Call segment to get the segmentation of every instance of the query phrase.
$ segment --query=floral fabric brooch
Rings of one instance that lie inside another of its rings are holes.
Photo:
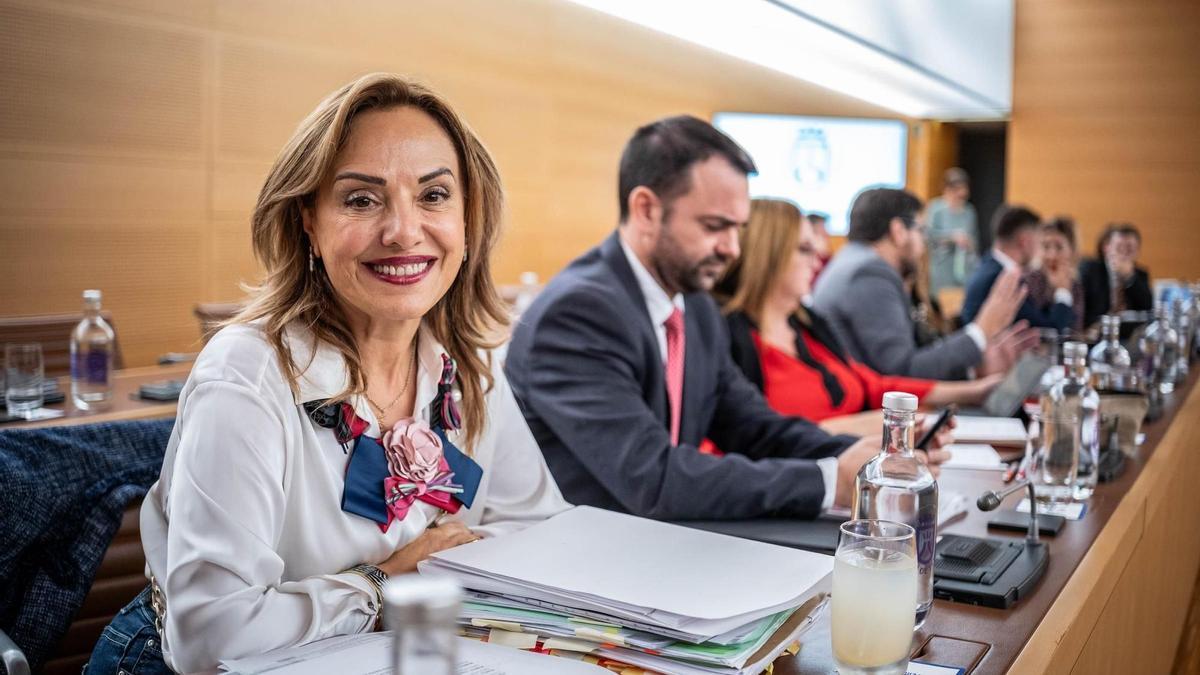
[[[446,429],[461,429],[461,416],[458,406],[458,393],[453,387],[457,369],[453,360],[443,354],[443,371],[439,379],[438,392],[428,412],[433,425],[414,418],[401,419],[378,440],[365,434],[370,425],[356,414],[352,406],[346,402],[323,405],[319,402],[304,403],[305,412],[319,427],[331,429],[346,453],[353,447],[346,473],[342,502],[342,510],[371,519],[386,533],[394,520],[404,520],[414,501],[422,501],[451,513],[457,513],[462,506],[471,507],[484,471],[474,460],[460,451],[447,437]]]

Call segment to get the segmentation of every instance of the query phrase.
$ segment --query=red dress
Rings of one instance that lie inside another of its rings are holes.
[[[765,396],[770,407],[783,415],[803,417],[813,421],[820,421],[830,417],[881,408],[884,393],[888,391],[904,391],[923,399],[937,383],[932,380],[883,375],[852,359],[842,360],[823,344],[805,331],[801,336],[811,356],[828,370],[837,380],[844,392],[840,405],[834,405],[830,393],[826,390],[821,373],[793,356],[763,341],[758,331],[753,331],[752,336],[758,352],[763,375]]]

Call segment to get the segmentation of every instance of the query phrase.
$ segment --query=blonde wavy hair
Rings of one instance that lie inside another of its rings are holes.
[[[759,198],[753,200],[749,222],[739,235],[741,255],[730,267],[719,285],[724,290],[723,311],[727,314],[740,310],[756,323],[761,321],[761,313],[773,286],[786,267],[798,245],[800,227],[803,215],[800,209],[791,202],[778,199]]]
[[[397,75],[377,73],[361,77],[330,94],[299,126],[276,159],[261,190],[252,217],[253,252],[266,270],[262,284],[250,288],[251,303],[229,323],[260,321],[294,393],[298,391],[297,380],[307,365],[298,368],[283,336],[291,324],[311,329],[316,339],[333,346],[342,354],[349,372],[349,387],[329,400],[338,402],[367,391],[361,358],[343,310],[321,265],[309,272],[310,243],[302,224],[302,209],[313,205],[319,188],[348,137],[355,118],[364,111],[410,106],[430,115],[452,139],[462,170],[467,259],[447,292],[424,317],[422,321],[457,363],[467,450],[480,438],[486,419],[485,395],[493,385],[490,350],[497,345],[487,337],[508,322],[507,310],[495,287],[490,268],[491,253],[498,241],[503,207],[503,191],[496,165],[479,139],[440,96],[424,86]]]

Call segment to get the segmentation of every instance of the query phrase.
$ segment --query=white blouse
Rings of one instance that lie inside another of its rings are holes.
[[[370,631],[378,614],[373,587],[359,575],[341,572],[359,563],[379,563],[422,533],[440,510],[419,501],[383,534],[376,522],[340,509],[348,456],[331,431],[313,423],[301,404],[326,399],[344,390],[349,375],[340,353],[322,342],[314,351],[310,332],[298,329],[286,334],[296,364],[303,372],[294,397],[273,350],[254,324],[227,327],[214,336],[198,358],[179,399],[178,416],[167,447],[159,480],[150,489],[141,511],[141,534],[149,571],[159,583],[167,603],[162,638],[166,663],[178,672],[215,670],[220,659],[241,657],[333,636]],[[518,408],[501,367],[493,365],[494,386],[486,396],[487,424],[471,455],[485,471],[472,507],[452,516],[482,535],[495,536],[568,509]],[[443,349],[423,326],[418,337],[418,372],[415,415],[426,421],[442,370]],[[371,423],[366,435],[381,436],[374,413],[360,395],[351,401],[359,417]],[[463,450],[461,433],[449,436]]]

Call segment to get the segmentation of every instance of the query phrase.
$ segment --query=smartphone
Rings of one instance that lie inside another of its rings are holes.
[[[139,389],[139,397],[146,400],[163,401],[174,401],[178,399],[184,384],[182,380],[168,380],[144,384]]]
[[[957,411],[957,406],[952,404],[943,409],[934,423],[920,438],[914,448],[920,450],[925,450],[938,433],[949,421]]]

